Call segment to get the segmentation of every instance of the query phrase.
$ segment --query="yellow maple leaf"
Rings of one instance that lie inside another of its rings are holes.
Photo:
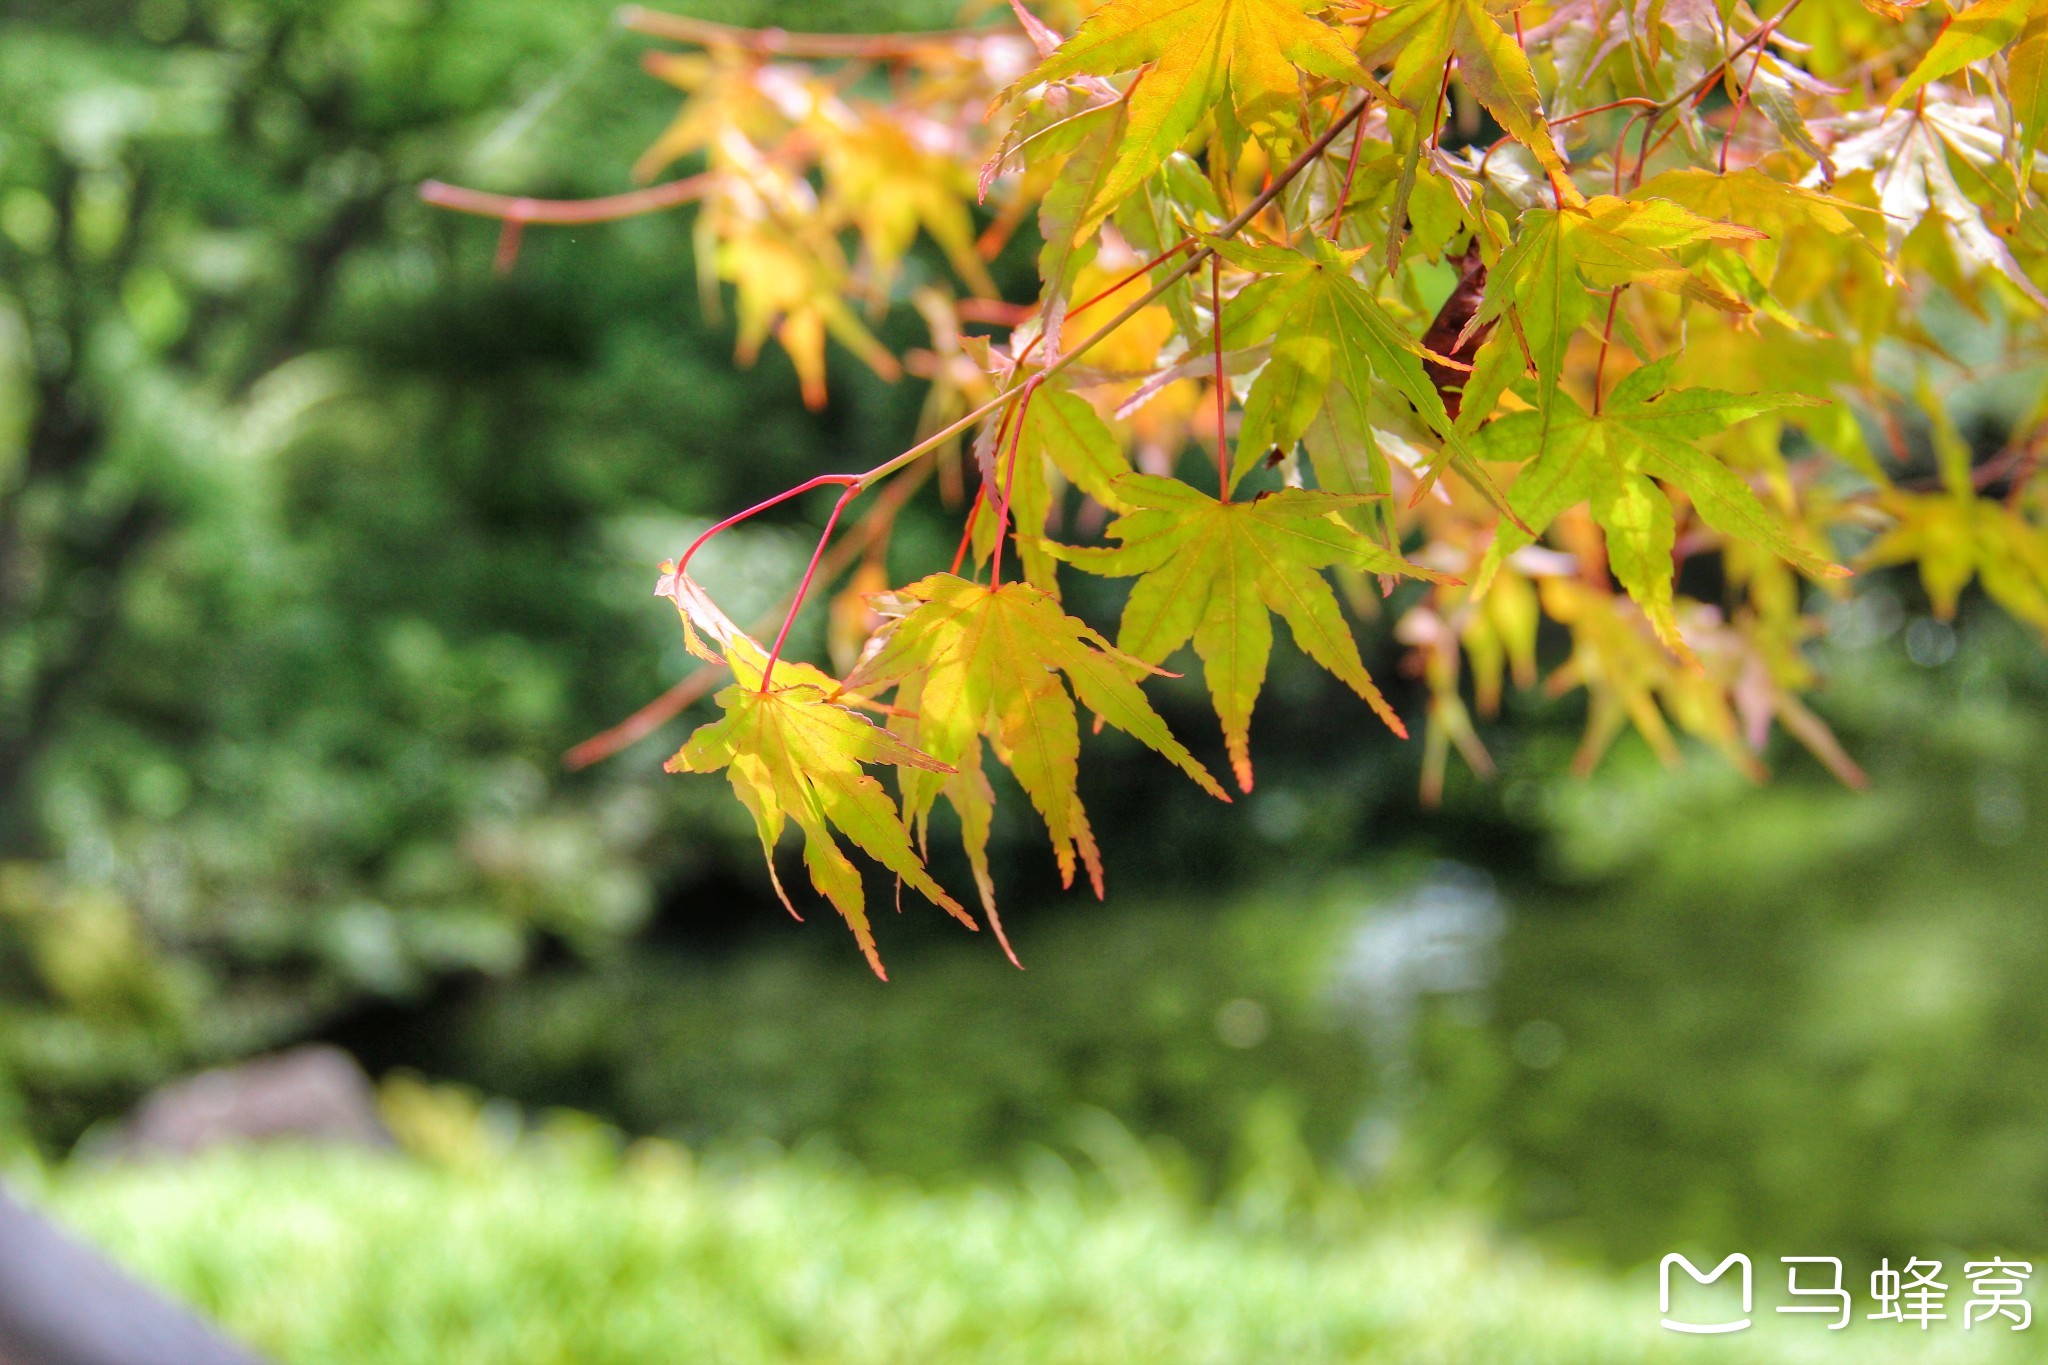
[[[1128,123],[1113,167],[1097,197],[1097,203],[1116,203],[1159,167],[1214,107],[1228,98],[1240,121],[1269,142],[1290,139],[1301,103],[1300,72],[1371,89],[1387,97],[1333,27],[1309,13],[1322,7],[1322,0],[1111,0],[1089,17],[1057,51],[1009,92],[1078,75],[1108,76],[1150,65],[1128,92]]]
[[[1076,697],[1101,719],[1164,755],[1214,796],[1230,799],[1216,781],[1172,734],[1132,678],[1132,673],[1156,671],[1118,650],[1085,623],[1063,613],[1052,596],[1024,582],[988,587],[945,573],[930,576],[900,592],[910,610],[846,681],[845,688],[870,695],[892,686],[915,681],[915,721],[910,730],[919,749],[946,768],[979,773],[980,743],[984,736],[1021,785],[1047,825],[1064,883],[1070,885],[1079,861],[1099,896],[1103,888],[1098,849],[1077,791],[1079,732]],[[939,770],[904,770],[904,812],[914,822],[923,820],[946,785]]]
[[[887,791],[862,765],[887,765],[937,774],[952,774],[955,770],[834,700],[842,694],[837,683],[811,666],[778,661],[773,680],[764,678],[766,659],[758,644],[737,630],[687,579],[665,582],[664,591],[678,600],[693,652],[712,659],[696,632],[700,626],[718,640],[737,681],[715,697],[725,715],[697,730],[665,766],[668,772],[704,774],[722,770],[753,818],[776,894],[793,915],[798,915],[774,868],[775,846],[792,822],[804,835],[803,859],[815,889],[832,903],[847,922],[876,975],[886,978],[866,912],[861,873],[832,836],[835,828],[890,871],[971,928],[979,927],[959,903],[930,877]]]

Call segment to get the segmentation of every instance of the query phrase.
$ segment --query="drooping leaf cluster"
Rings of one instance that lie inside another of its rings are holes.
[[[811,403],[824,402],[828,339],[888,376],[903,368],[928,383],[924,440],[884,466],[838,479],[848,497],[936,468],[964,518],[958,558],[891,594],[865,573],[834,608],[844,655],[836,679],[725,634],[726,716],[689,741],[675,767],[728,770],[772,854],[785,820],[803,829],[811,875],[872,952],[858,876],[831,838],[835,828],[944,908],[964,916],[919,860],[938,803],[952,807],[991,919],[989,758],[1009,769],[1046,826],[1063,876],[1103,874],[1076,785],[1083,707],[1225,795],[1143,697],[1148,672],[1200,667],[1238,787],[1252,789],[1255,714],[1279,617],[1298,646],[1401,735],[1408,727],[1366,668],[1352,621],[1388,621],[1426,687],[1424,795],[1440,792],[1450,752],[1490,773],[1474,717],[1498,711],[1506,684],[1588,694],[1587,766],[1628,728],[1673,760],[1686,733],[1753,774],[1776,725],[1853,783],[1861,774],[1800,698],[1818,682],[1800,648],[1858,568],[1915,564],[1940,614],[1973,582],[2010,612],[2048,632],[2048,503],[2032,476],[2048,432],[2048,398],[2018,412],[1998,449],[1971,448],[1944,411],[1943,390],[1990,370],[2046,390],[2048,0],[1791,0],[1765,15],[1743,0],[1389,0],[1015,0],[954,33],[850,37],[757,33],[642,14],[641,25],[694,49],[650,63],[687,98],[642,173],[687,159],[708,300],[731,289],[745,358],[772,335],[790,352]],[[1061,605],[1060,565],[1131,582],[1113,642]],[[998,298],[986,264],[1029,223],[1042,240],[1037,298]],[[862,320],[903,303],[918,310],[931,340],[898,361]],[[1961,354],[1940,315],[1976,314],[1998,354]],[[861,523],[871,570],[899,498],[878,495]],[[905,265],[920,236],[949,271]],[[696,589],[679,569],[663,580],[686,607]],[[860,765],[894,769],[895,802]]]

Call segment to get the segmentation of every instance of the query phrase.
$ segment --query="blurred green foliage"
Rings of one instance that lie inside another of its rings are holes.
[[[1276,1237],[1230,1213],[1200,1213],[1157,1188],[1048,1160],[1023,1189],[931,1194],[813,1160],[694,1165],[673,1148],[640,1147],[620,1161],[587,1136],[440,1170],[399,1160],[285,1152],[150,1170],[70,1172],[44,1191],[56,1211],[144,1275],[184,1295],[287,1365],[442,1365],[622,1365],[683,1360],[769,1365],[1026,1362],[1036,1365],[1122,1365],[1140,1361],[1448,1365],[1614,1365],[1699,1359],[1706,1344],[1717,1362],[1992,1362],[2041,1359],[2038,1334],[1856,1323],[1838,1335],[1811,1319],[1774,1317],[1770,1278],[1761,1278],[1757,1329],[1709,1344],[1658,1330],[1654,1280],[1609,1283],[1500,1246],[1466,1218],[1442,1214],[1378,1215],[1334,1195],[1321,1233]]]
[[[1624,764],[1586,784],[1552,784],[1543,797],[1557,858],[1547,885],[1520,889],[1503,947],[1494,1023],[1483,1033],[1445,1028],[1428,1042],[1436,1084],[1424,1165],[1472,1143],[1505,1175],[1505,1207],[1520,1218],[1632,1260],[1691,1245],[1875,1255],[1932,1247],[1978,1255],[2036,1244],[2048,1215],[2048,948],[2048,845],[2038,831],[2048,800],[2048,666],[2037,641],[1990,612],[1962,624],[1960,641],[1882,586],[1845,610],[1830,665],[1829,713],[1873,777],[1870,791],[1856,794],[1795,773],[1759,790],[1708,764],[1671,774]]]
[[[1371,1060],[1354,1018],[1327,990],[1329,967],[1356,915],[1352,898],[1276,891],[1223,913],[1195,903],[1079,909],[1044,922],[1026,946],[1024,974],[978,943],[925,942],[892,958],[892,981],[863,984],[846,973],[842,945],[759,947],[711,958],[644,951],[608,970],[518,982],[430,1022],[410,1060],[530,1104],[558,1104],[603,1112],[634,1132],[660,1132],[686,1141],[825,1138],[872,1168],[930,1178],[1009,1169],[1032,1146],[1072,1151],[1090,1132],[1081,1116],[1098,1111],[1159,1142],[1163,1159],[1185,1166],[1189,1180],[1210,1188],[1260,1141],[1260,1122],[1283,1113],[1325,1159],[1343,1150],[1371,1085]]]

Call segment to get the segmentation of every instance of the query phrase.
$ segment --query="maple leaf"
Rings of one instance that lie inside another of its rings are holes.
[[[1987,594],[2010,614],[2048,633],[2048,535],[2014,510],[1967,493],[1914,494],[1893,489],[1883,501],[1897,523],[1867,550],[1862,561],[1873,566],[1915,562],[1936,616],[1953,619],[1962,591],[1976,577]]]
[[[2017,166],[2032,166],[2048,125],[2048,6],[2035,5],[2007,59],[2007,95],[2022,134],[2013,160]]]
[[[1111,0],[1093,13],[1057,51],[1007,93],[1077,75],[1108,76],[1151,64],[1129,92],[1127,127],[1113,167],[1098,194],[1097,203],[1114,204],[1135,189],[1193,132],[1205,114],[1228,97],[1240,121],[1271,142],[1291,139],[1300,102],[1300,72],[1386,93],[1361,65],[1335,29],[1307,12],[1322,7],[1322,0]]]
[[[1322,569],[1342,565],[1370,573],[1453,581],[1392,555],[1336,516],[1369,500],[1365,497],[1289,488],[1245,502],[1221,502],[1178,480],[1134,474],[1117,481],[1116,492],[1131,509],[1106,529],[1121,545],[1109,548],[1052,547],[1057,557],[1097,575],[1137,578],[1123,614],[1117,648],[1156,666],[1191,639],[1201,659],[1239,787],[1249,793],[1254,783],[1247,736],[1251,714],[1264,682],[1272,641],[1269,610],[1284,618],[1303,652],[1353,689],[1397,735],[1407,738],[1406,728],[1371,680]]]
[[[1556,395],[1571,335],[1591,320],[1595,306],[1591,292],[1637,282],[1685,295],[1731,311],[1742,311],[1743,305],[1684,268],[1670,251],[1697,242],[1741,242],[1762,238],[1754,229],[1709,220],[1671,201],[1652,198],[1626,200],[1600,195],[1579,206],[1530,210],[1523,215],[1520,232],[1491,271],[1474,327],[1511,316],[1539,378],[1539,405],[1547,412]]]
[[[1455,58],[1463,86],[1515,140],[1528,148],[1551,173],[1561,192],[1570,194],[1565,163],[1549,131],[1528,57],[1482,0],[1401,0],[1371,25],[1363,35],[1360,59],[1368,67],[1392,62],[1389,84],[1394,96],[1413,110],[1434,110],[1447,66]]]
[[[1094,233],[1115,206],[1100,194],[1112,171],[1127,128],[1127,108],[1120,102],[1072,120],[1081,135],[1040,202],[1039,221],[1042,246],[1039,258],[1040,275],[1047,292],[1043,327],[1048,353],[1057,353],[1063,346],[1062,332],[1078,275],[1095,260],[1099,246]]]
[[[1029,398],[1013,455],[997,452],[984,476],[991,488],[1008,487],[1019,558],[1027,581],[1053,597],[1059,596],[1054,564],[1044,539],[1044,530],[1054,505],[1054,472],[1112,510],[1122,509],[1114,481],[1131,469],[1113,432],[1086,400],[1074,394],[1041,386]],[[998,518],[987,514],[976,521],[976,562],[986,561],[994,547]]]
[[[785,113],[758,83],[756,65],[728,52],[704,54],[650,54],[645,67],[653,76],[689,94],[669,127],[646,150],[633,166],[634,179],[645,182],[688,155],[709,151],[718,160],[723,145],[733,137],[753,145],[772,138],[788,123]]]
[[[668,772],[705,774],[722,770],[754,820],[776,895],[797,916],[773,864],[776,843],[791,822],[804,837],[803,859],[814,887],[833,904],[850,927],[875,973],[887,980],[866,913],[862,875],[832,836],[836,828],[867,854],[969,927],[978,928],[970,915],[928,874],[888,793],[862,765],[886,765],[936,774],[951,774],[955,770],[832,699],[841,692],[838,684],[815,668],[791,662],[777,664],[776,685],[763,689],[764,655],[758,644],[736,629],[689,580],[667,578],[661,591],[676,598],[693,651],[710,660],[718,657],[703,647],[693,627],[703,627],[719,640],[737,681],[715,696],[725,716],[698,729],[665,765]]]
[[[1581,777],[1590,773],[1625,728],[1632,725],[1664,765],[1676,767],[1681,757],[1666,714],[1688,733],[1711,745],[1744,775],[1759,781],[1767,774],[1743,744],[1740,720],[1724,685],[1701,666],[1684,666],[1658,647],[1658,641],[1643,630],[1643,617],[1622,599],[1569,578],[1544,578],[1539,587],[1545,613],[1571,631],[1572,655],[1546,680],[1546,692],[1556,697],[1582,687],[1588,692],[1588,721],[1571,769]],[[1693,629],[1703,634],[1720,625],[1719,612],[1690,601],[1686,605]]]
[[[1098,848],[1076,789],[1079,747],[1076,697],[1101,719],[1162,754],[1218,799],[1230,799],[1204,767],[1175,739],[1132,678],[1131,671],[1157,672],[1118,650],[1085,623],[1063,613],[1052,596],[1024,582],[988,587],[945,573],[929,576],[897,594],[911,607],[844,683],[847,690],[872,693],[916,679],[916,738],[919,749],[945,767],[979,770],[978,747],[984,734],[1025,791],[1047,826],[1064,884],[1071,885],[1078,857],[1099,897],[1103,892]],[[926,817],[944,785],[910,774],[904,786],[905,814],[913,823]]]
[[[1912,110],[1860,111],[1835,121],[1834,128],[1847,134],[1832,150],[1840,173],[1869,170],[1885,221],[1890,254],[1895,260],[1909,235],[1931,214],[1937,217],[1959,257],[1995,268],[2033,301],[2048,309],[2048,296],[2030,279],[2005,242],[1987,225],[1981,209],[1962,191],[1950,162],[1951,154],[1980,169],[1994,162],[2000,141],[1987,108],[1930,100]]]
[[[1310,448],[1319,483],[1331,493],[1384,493],[1390,490],[1387,466],[1365,414],[1375,376],[1399,392],[1445,442],[1451,459],[1481,479],[1424,365],[1416,344],[1351,273],[1366,251],[1344,251],[1315,236],[1310,252],[1214,240],[1210,244],[1236,266],[1264,276],[1237,292],[1223,311],[1223,346],[1232,351],[1271,341],[1271,357],[1247,396],[1232,475],[1233,486],[1275,446],[1290,450],[1327,405],[1337,439],[1331,459],[1316,459],[1322,443]]]
[[[1791,234],[1802,231],[1816,233],[1866,253],[1875,252],[1848,214],[1857,213],[1870,218],[1870,210],[1818,191],[1773,179],[1752,166],[1723,175],[1701,168],[1679,168],[1665,171],[1645,182],[1636,193],[1639,197],[1667,199],[1704,217],[1739,224],[1761,234],[1761,239],[1720,245],[1753,251],[1760,262],[1758,271],[1767,282],[1772,276],[1780,246]]]
[[[2025,29],[2048,13],[2038,0],[1978,0],[1946,20],[1935,42],[1907,78],[1894,89],[1885,107],[1893,112],[1934,81],[1945,79],[1967,66],[1984,61],[2017,40]]]
[[[735,288],[740,363],[752,365],[771,334],[783,347],[797,371],[806,405],[816,410],[826,404],[826,339],[832,336],[885,379],[895,380],[901,371],[893,354],[866,329],[841,297],[849,276],[832,228],[816,219],[820,206],[814,186],[764,154],[759,140],[771,135],[790,112],[757,85],[755,66],[726,54],[715,58],[658,57],[651,65],[656,74],[693,94],[673,124],[639,161],[635,174],[646,179],[684,155],[703,152],[718,180],[698,226],[698,262],[707,313],[717,311],[716,278]],[[922,191],[917,212],[931,209],[930,227],[949,249],[954,245],[944,212]],[[793,110],[817,116],[815,92],[798,86],[784,91]]]
[[[941,247],[957,275],[978,295],[992,299],[1001,295],[975,247],[975,230],[967,205],[967,172],[944,155],[920,145],[912,136],[918,129],[902,126],[884,111],[853,112],[832,103],[815,123],[821,143],[821,158],[833,196],[833,207],[848,216],[859,231],[872,274],[870,288],[874,298],[885,301],[901,264],[921,228]]]
[[[968,859],[978,896],[1001,948],[1013,965],[1022,966],[1004,930],[997,904],[988,848],[993,828],[995,794],[983,764],[984,739],[980,734],[969,736],[952,772],[940,773],[899,766],[898,775],[905,816],[914,831],[920,850],[928,847],[930,817],[940,796],[945,798],[959,820],[962,845]],[[895,701],[900,714],[891,725],[914,734],[923,702],[924,673],[910,675],[898,684]]]
[[[737,358],[742,365],[753,365],[770,335],[782,345],[798,375],[804,403],[814,411],[826,404],[826,339],[833,336],[886,380],[896,380],[901,370],[894,356],[863,325],[839,294],[844,282],[831,256],[766,229],[735,235],[717,246],[713,258],[718,275],[734,285],[738,333]]]
[[[1661,391],[1675,358],[1667,357],[1622,379],[1597,415],[1588,414],[1566,395],[1563,409],[1547,420],[1535,411],[1510,414],[1481,429],[1476,442],[1483,458],[1528,461],[1507,495],[1529,531],[1504,523],[1483,560],[1474,591],[1482,594],[1507,556],[1530,542],[1566,509],[1584,502],[1606,534],[1610,566],[1664,644],[1683,659],[1693,657],[1677,626],[1672,590],[1675,519],[1671,503],[1652,480],[1661,480],[1686,493],[1703,522],[1726,536],[1761,546],[1816,577],[1843,577],[1848,573],[1801,543],[1734,472],[1692,443],[1695,438],[1721,431],[1740,421],[1786,407],[1816,405],[1817,400],[1789,393],[1737,394],[1705,389]]]

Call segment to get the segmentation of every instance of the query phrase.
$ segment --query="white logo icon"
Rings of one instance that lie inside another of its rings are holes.
[[[1719,1334],[1747,1329],[1751,1324],[1748,1314],[1752,1306],[1752,1267],[1748,1256],[1738,1253],[1729,1255],[1709,1273],[1703,1273],[1682,1254],[1672,1253],[1664,1257],[1660,1266],[1660,1311],[1665,1314],[1661,1324],[1665,1329],[1690,1334]],[[1674,1265],[1680,1266],[1697,1284],[1706,1285],[1715,1282],[1732,1266],[1740,1266],[1741,1304],[1744,1316],[1736,1321],[1708,1324],[1699,1324],[1676,1321],[1669,1317],[1671,1305],[1671,1270]]]

